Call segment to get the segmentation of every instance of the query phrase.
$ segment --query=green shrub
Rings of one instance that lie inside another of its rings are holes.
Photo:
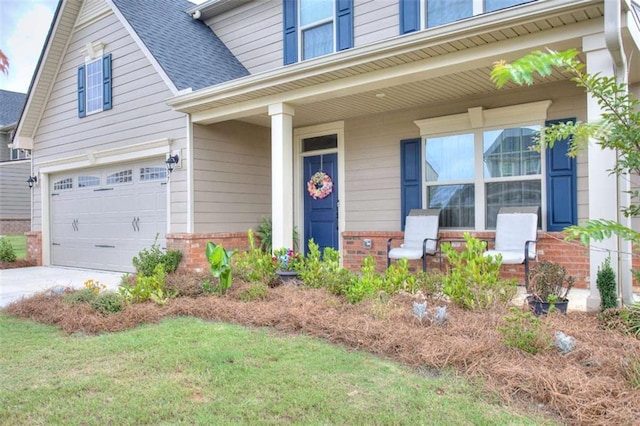
[[[163,252],[157,242],[157,235],[156,239],[149,249],[145,248],[140,251],[132,260],[133,265],[139,275],[148,276],[153,275],[155,269],[158,264],[163,264],[164,271],[167,273],[173,273],[177,268],[182,258],[182,253],[178,250],[170,250],[166,252]]]
[[[270,286],[276,279],[276,264],[273,260],[270,252],[266,252],[255,246],[255,241],[253,231],[249,229],[248,234],[248,238],[250,249],[244,252],[240,252],[233,256],[232,267],[233,273],[240,279],[246,282],[262,282]]]
[[[361,301],[365,298],[374,296],[385,287],[385,282],[382,276],[376,272],[375,258],[370,255],[364,258],[360,276],[354,276],[344,284],[343,290],[346,298],[350,303],[357,303]]]
[[[464,232],[465,245],[463,250],[459,252],[452,248],[450,243],[442,244],[442,250],[449,260],[449,272],[444,278],[444,293],[450,297],[453,302],[465,309],[479,309],[491,307],[497,304],[505,304],[510,302],[516,294],[516,279],[506,280],[499,277],[501,262],[501,256],[496,257],[483,255],[486,248],[486,243],[470,236],[469,232]]]
[[[551,347],[551,339],[547,336],[539,318],[534,315],[531,311],[524,312],[515,307],[510,307],[511,314],[504,317],[507,324],[499,329],[503,337],[503,343],[507,346],[519,349],[531,354],[535,354]]]
[[[15,250],[7,238],[3,237],[0,237],[0,261],[5,262],[14,262],[17,258]]]
[[[252,283],[250,287],[240,293],[239,298],[243,301],[247,302],[257,300],[263,300],[267,298],[268,292],[268,288],[266,284],[262,282],[256,282]]]
[[[298,277],[303,281],[305,285],[315,288],[324,288],[329,292],[336,295],[344,294],[345,287],[348,286],[354,275],[351,271],[340,267],[340,259],[338,251],[330,247],[326,247],[321,254],[318,246],[311,238],[309,241],[309,252],[304,260],[298,266]]]
[[[416,289],[416,276],[409,271],[409,263],[407,259],[399,259],[398,261],[390,265],[385,272],[384,279],[384,288],[387,293],[391,295],[396,294],[401,290],[403,290],[413,294]]]
[[[146,301],[150,299],[161,305],[165,304],[168,296],[165,292],[165,283],[166,285],[164,264],[158,263],[155,268],[151,276],[146,276],[142,274],[138,274],[135,278],[135,282],[133,285],[128,281],[123,281],[119,288],[119,292],[126,303],[138,303]]]
[[[95,300],[98,294],[93,289],[89,288],[84,288],[78,290],[67,293],[63,296],[63,301],[68,304],[73,305],[81,304],[86,303],[90,303]]]
[[[604,262],[601,268],[598,268],[597,277],[596,281],[598,290],[600,294],[601,304],[600,306],[602,311],[611,308],[615,308],[618,306],[617,295],[617,286],[615,273],[610,263],[610,256]]]
[[[106,292],[102,293],[96,294],[94,299],[90,303],[93,309],[100,313],[105,315],[122,311],[123,303],[123,299],[121,295],[117,293],[113,292]]]

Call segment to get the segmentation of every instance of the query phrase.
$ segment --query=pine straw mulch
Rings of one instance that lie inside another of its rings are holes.
[[[485,311],[465,311],[453,306],[448,307],[448,320],[445,326],[421,326],[411,312],[413,297],[409,295],[398,295],[386,301],[374,301],[353,305],[324,291],[289,284],[269,289],[266,300],[242,302],[238,294],[249,285],[236,282],[225,297],[183,297],[172,299],[163,307],[148,302],[129,306],[122,312],[105,316],[96,313],[87,305],[69,305],[59,296],[41,294],[5,307],[5,313],[60,327],[67,333],[94,333],[122,331],[142,323],[157,323],[166,317],[191,316],[209,320],[263,327],[271,327],[285,333],[302,333],[355,349],[367,351],[413,367],[432,369],[452,368],[470,378],[481,379],[489,391],[494,391],[511,404],[535,404],[570,424],[610,424],[623,425],[640,424],[640,389],[629,384],[628,375],[640,360],[640,340],[600,326],[597,315],[571,311],[567,315],[553,314],[544,320],[550,334],[557,329],[576,338],[577,344],[573,351],[564,355],[553,348],[533,356],[503,345],[498,327],[505,325],[505,310]]]

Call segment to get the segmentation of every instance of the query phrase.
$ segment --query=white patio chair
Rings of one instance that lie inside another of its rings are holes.
[[[426,272],[426,258],[430,255],[435,255],[439,253],[439,249],[438,245],[439,239],[439,219],[440,209],[412,209],[406,218],[403,244],[399,247],[391,248],[391,242],[396,238],[390,238],[387,243],[387,267],[390,266],[391,259],[399,259],[404,258],[410,260],[422,259],[422,269]]]
[[[492,255],[491,256],[501,255],[503,264],[525,264],[525,286],[528,290],[529,261],[537,259],[537,252],[536,247],[537,239],[538,207],[502,207],[498,212],[496,225],[495,242],[493,249],[485,251],[484,256]]]

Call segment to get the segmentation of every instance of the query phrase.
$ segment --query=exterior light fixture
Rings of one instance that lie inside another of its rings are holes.
[[[35,176],[29,176],[29,178],[27,180],[28,185],[31,190],[37,182],[38,180],[37,176],[33,175]]]
[[[169,174],[169,176],[179,162],[179,158],[178,154],[173,154],[175,155],[169,155],[166,161],[167,170]]]

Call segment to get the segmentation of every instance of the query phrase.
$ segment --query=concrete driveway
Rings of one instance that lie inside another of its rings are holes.
[[[92,279],[106,285],[108,289],[116,289],[121,282],[122,272],[117,272],[50,266],[41,266],[0,270],[0,307],[4,307],[14,301],[57,286],[79,288],[83,288],[85,280]]]

